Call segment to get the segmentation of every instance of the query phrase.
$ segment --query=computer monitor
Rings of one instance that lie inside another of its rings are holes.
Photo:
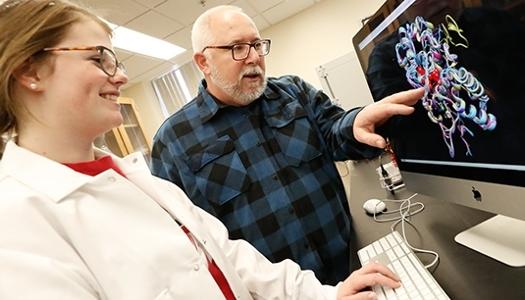
[[[385,127],[385,134],[389,136],[407,188],[438,200],[445,200],[494,213],[498,215],[456,236],[456,241],[512,266],[525,266],[525,191],[525,1],[499,0],[462,1],[458,0],[388,0],[365,24],[352,40],[375,102],[396,92],[418,87],[425,87],[425,96],[415,106],[415,113],[407,117],[394,117]]]

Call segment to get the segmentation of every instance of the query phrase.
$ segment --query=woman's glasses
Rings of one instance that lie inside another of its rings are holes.
[[[117,70],[121,70],[124,74],[126,71],[124,65],[120,62],[118,60],[115,53],[110,49],[106,47],[102,46],[94,46],[90,47],[65,47],[45,48],[41,50],[45,52],[52,51],[78,51],[95,50],[99,52],[99,66],[108,76],[113,77],[117,72]]]

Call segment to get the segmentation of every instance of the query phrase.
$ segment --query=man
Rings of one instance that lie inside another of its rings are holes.
[[[181,187],[196,204],[219,218],[229,229],[231,238],[245,238],[274,263],[289,257],[306,269],[311,269],[323,283],[335,284],[349,275],[349,254],[350,216],[344,189],[333,161],[366,158],[376,156],[380,150],[369,145],[381,148],[385,146],[384,138],[374,133],[374,129],[389,117],[396,114],[409,115],[413,110],[412,106],[422,95],[421,91],[405,92],[366,107],[346,112],[334,105],[325,95],[297,77],[266,78],[264,57],[270,51],[270,41],[261,38],[252,20],[238,8],[231,6],[219,6],[206,11],[194,23],[192,34],[194,60],[205,76],[196,98],[166,121],[155,136],[152,157],[152,169],[154,174],[172,181]]]

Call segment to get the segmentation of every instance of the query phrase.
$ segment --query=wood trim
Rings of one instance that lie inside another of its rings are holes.
[[[121,130],[118,128],[122,126],[122,125],[120,126],[112,129],[112,132],[119,147],[124,156],[131,153],[128,149],[124,143],[124,142],[123,138],[121,134]]]
[[[124,97],[119,97],[117,102],[124,104],[128,104],[130,105],[132,109],[138,124],[140,131],[143,136],[149,151],[150,153],[152,148],[151,141],[147,138],[143,128],[143,123],[137,109],[134,101],[132,98]],[[127,133],[125,133],[125,134],[129,142],[129,138],[127,137]],[[122,126],[121,130],[125,131],[125,130]],[[130,148],[133,149],[133,147]]]

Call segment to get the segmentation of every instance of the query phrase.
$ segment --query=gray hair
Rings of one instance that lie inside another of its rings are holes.
[[[212,34],[211,27],[211,22],[214,16],[221,13],[230,12],[237,12],[245,15],[249,18],[243,11],[240,7],[235,6],[231,5],[221,5],[209,9],[199,16],[194,23],[192,29],[191,35],[193,51],[194,53],[202,51],[203,48],[212,44],[215,43],[215,38]]]

